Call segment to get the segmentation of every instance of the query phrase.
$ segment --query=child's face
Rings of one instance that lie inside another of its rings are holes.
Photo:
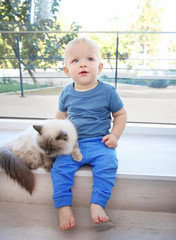
[[[79,43],[75,43],[68,49],[67,58],[67,63],[65,69],[64,67],[64,72],[70,77],[74,80],[75,84],[82,86],[88,86],[92,84],[97,81],[97,75],[102,71],[103,65],[103,64],[99,62],[99,58],[98,57],[97,52],[94,46],[88,43],[83,45]]]

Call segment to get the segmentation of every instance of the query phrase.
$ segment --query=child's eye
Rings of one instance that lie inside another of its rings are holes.
[[[79,60],[75,59],[71,62],[73,63],[77,63],[78,61]]]
[[[93,59],[94,58],[90,57],[89,56],[88,61],[93,61]]]

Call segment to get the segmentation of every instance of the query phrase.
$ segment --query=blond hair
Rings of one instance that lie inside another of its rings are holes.
[[[100,60],[100,51],[96,43],[93,41],[89,39],[84,37],[79,37],[81,38],[77,38],[70,41],[67,45],[65,49],[65,57],[64,55],[65,61],[64,59],[65,65],[67,65],[67,61],[69,54],[69,49],[75,44],[79,44],[83,46],[88,45],[86,44],[93,46],[96,52],[96,56],[97,55],[99,62]]]

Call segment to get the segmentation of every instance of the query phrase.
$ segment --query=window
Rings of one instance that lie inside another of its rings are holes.
[[[71,39],[83,35],[92,39],[99,45],[104,69],[99,79],[115,86],[124,103],[128,113],[128,122],[158,123],[167,124],[176,124],[176,114],[174,110],[176,107],[176,32],[173,32],[170,19],[174,22],[175,13],[172,10],[174,7],[167,2],[160,0],[158,6],[155,0],[149,2],[151,4],[145,4],[147,0],[139,5],[137,0],[133,1],[133,6],[129,7],[130,11],[129,14],[122,14],[126,9],[126,3],[131,4],[131,2],[126,0],[123,4],[119,2],[118,10],[113,7],[118,1],[109,1],[105,9],[102,5],[102,11],[98,12],[95,5],[90,0],[89,6],[95,6],[90,18],[90,11],[87,9],[83,16],[77,13],[69,15],[68,0],[59,2],[53,1],[30,0],[28,4],[23,1],[9,1],[11,12],[8,12],[7,4],[4,0],[0,6],[0,13],[2,17],[1,25],[0,46],[0,64],[1,68],[0,79],[0,117],[31,118],[53,118],[57,110],[59,95],[63,87],[73,81],[67,78],[63,72],[63,54],[65,46]],[[99,25],[95,26],[95,16]],[[66,13],[71,17],[66,20]],[[164,21],[167,16],[168,26]],[[146,18],[146,13],[150,18]],[[128,16],[126,20],[123,16]],[[79,1],[75,0],[74,4]],[[88,22],[84,21],[88,18]]]

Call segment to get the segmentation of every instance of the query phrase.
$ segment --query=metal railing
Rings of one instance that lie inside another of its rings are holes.
[[[1,54],[0,58],[1,62],[8,60],[17,60],[19,65],[15,67],[19,70],[19,77],[21,92],[21,96],[25,95],[24,94],[23,84],[25,78],[31,78],[29,77],[24,77],[23,74],[24,67],[22,65],[22,61],[27,60],[56,60],[54,62],[63,61],[63,56],[53,57],[46,57],[45,55],[32,57],[27,57],[22,55],[21,51],[23,47],[23,42],[20,41],[22,35],[27,34],[48,34],[46,35],[55,34],[60,35],[71,33],[75,33],[79,36],[85,35],[86,36],[90,35],[90,38],[95,35],[104,36],[109,34],[113,35],[113,49],[114,55],[106,53],[102,60],[106,61],[106,63],[109,63],[110,67],[105,66],[105,71],[113,70],[113,76],[105,76],[106,80],[114,83],[116,89],[118,82],[127,83],[131,83],[135,84],[135,80],[136,81],[140,79],[144,82],[149,81],[162,81],[162,82],[166,81],[172,84],[176,84],[176,55],[173,51],[173,57],[171,58],[166,57],[163,52],[162,58],[160,54],[157,55],[160,57],[148,57],[147,53],[135,51],[135,43],[131,36],[139,36],[147,36],[151,35],[156,36],[166,36],[168,40],[166,41],[168,42],[172,40],[176,45],[176,32],[130,32],[118,31],[94,32],[86,31],[82,32],[54,31],[22,31],[18,32],[8,31],[0,31],[2,37],[4,33],[7,36],[13,36],[15,52],[14,56],[3,57]],[[131,37],[131,45],[126,46],[126,48],[134,48],[130,55],[127,56],[127,53],[124,57],[121,48],[123,44],[123,37],[125,34]],[[156,61],[160,62],[173,62],[167,67],[159,67],[163,64],[151,64]],[[35,67],[26,66],[25,70],[34,70]],[[10,77],[0,75],[0,79]],[[53,69],[58,69],[55,64]],[[167,75],[168,71],[170,72],[170,76]],[[102,41],[101,36],[98,40]],[[144,47],[141,42],[141,48]],[[52,70],[52,67],[47,68]],[[139,74],[141,71],[144,74]],[[144,44],[150,44],[145,42]],[[122,74],[123,71],[126,74]],[[138,73],[135,75],[134,72]],[[141,63],[143,63],[141,68]],[[148,67],[151,65],[153,67]],[[140,64],[137,64],[138,61]]]

